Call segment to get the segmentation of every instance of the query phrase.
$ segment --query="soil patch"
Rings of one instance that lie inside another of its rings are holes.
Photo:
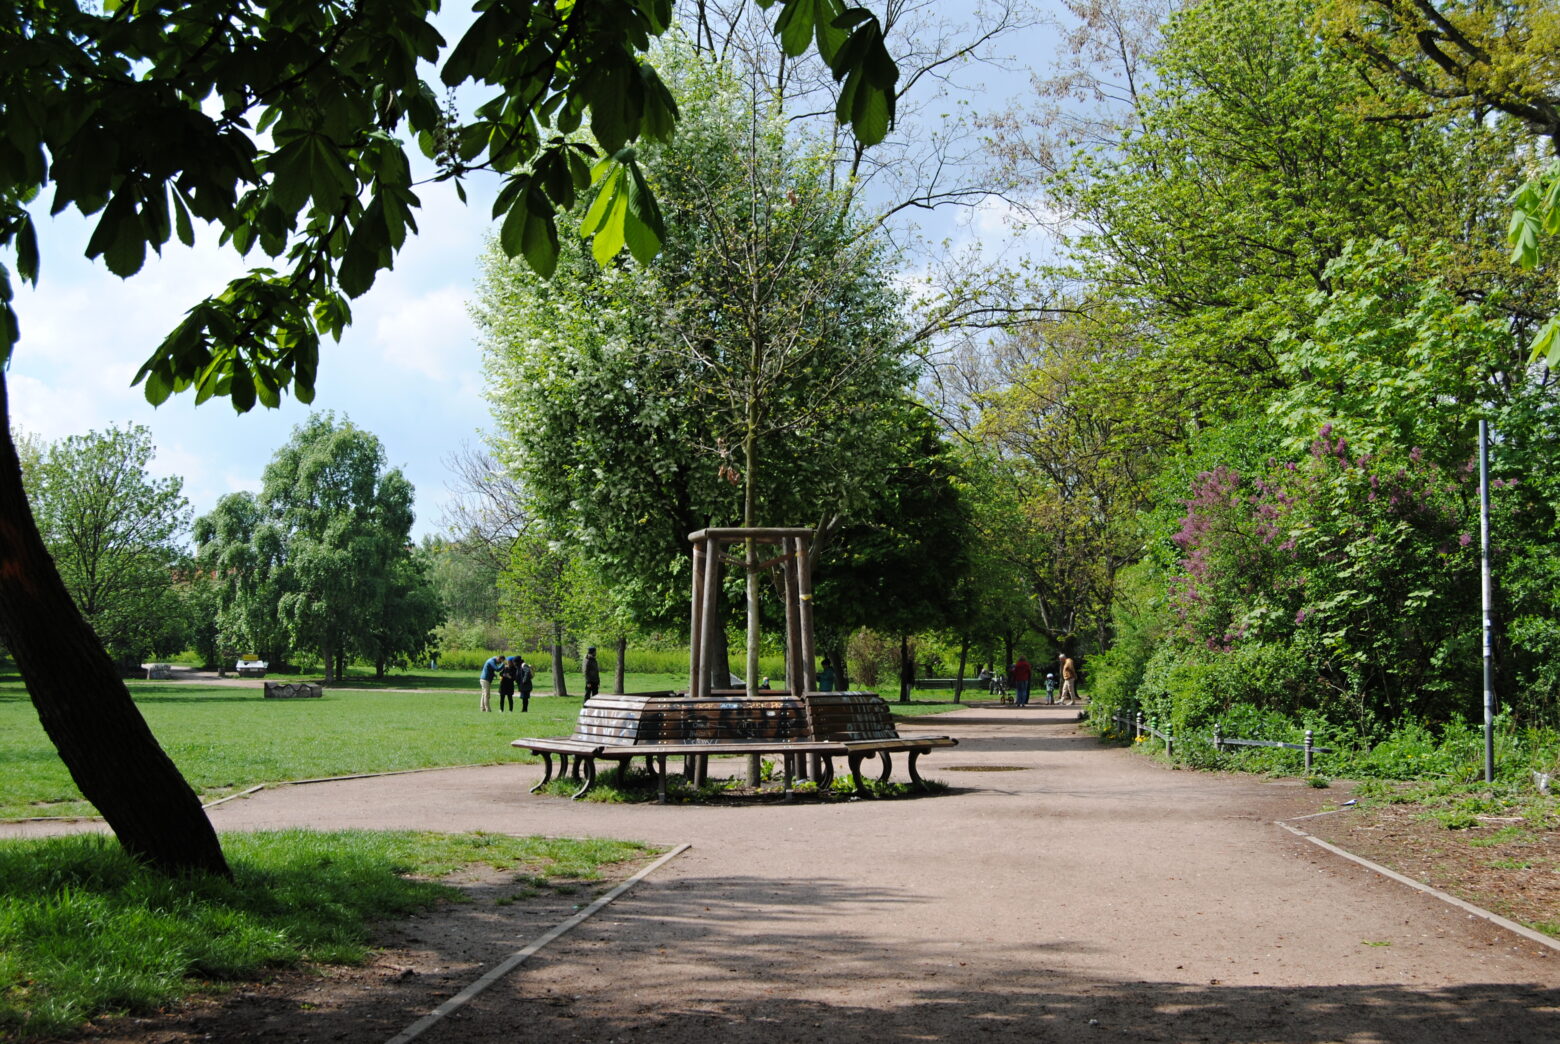
[[[604,867],[601,880],[575,881],[555,877],[542,884],[527,875],[479,866],[440,881],[457,889],[461,896],[405,921],[383,926],[375,940],[376,952],[363,966],[308,966],[278,970],[259,983],[213,984],[212,989],[158,1015],[98,1019],[73,1039],[102,1044],[190,1044],[194,1042],[385,1041],[469,985],[486,970],[569,917],[639,869],[637,863]]]
[[[1309,819],[1297,824],[1321,839],[1508,918],[1553,935],[1560,935],[1560,830],[1532,828],[1522,817],[1478,817],[1477,825],[1451,830],[1418,804],[1391,804],[1343,810],[1336,814]]]

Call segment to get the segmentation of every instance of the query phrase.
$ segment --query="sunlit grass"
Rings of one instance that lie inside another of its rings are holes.
[[[213,800],[261,783],[446,766],[498,763],[532,759],[508,745],[520,736],[562,736],[572,732],[582,700],[534,695],[528,713],[497,713],[498,693],[492,696],[493,713],[480,713],[476,679],[467,675],[464,689],[410,692],[331,686],[320,699],[266,700],[259,680],[242,686],[201,685],[197,683],[129,681],[130,691],[159,741],[203,800]],[[94,810],[84,802],[46,735],[19,679],[0,678],[0,819],[93,815]],[[924,699],[905,704],[890,703],[896,717],[910,718],[955,709],[948,701]],[[669,691],[678,680],[669,675],[629,675],[629,691]]]
[[[150,1011],[214,981],[252,979],[267,970],[306,962],[359,963],[366,957],[374,923],[429,907],[455,892],[428,879],[477,862],[515,873],[523,887],[510,901],[601,877],[605,866],[650,855],[649,847],[624,842],[366,831],[323,833],[298,830],[223,837],[234,881],[206,876],[174,881],[131,862],[112,840],[98,836],[0,842],[0,1035],[66,1032],[96,1014]]]

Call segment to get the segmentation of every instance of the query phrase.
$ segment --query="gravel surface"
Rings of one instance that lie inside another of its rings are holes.
[[[1177,771],[1094,741],[1060,708],[987,708],[945,714],[901,729],[957,735],[961,746],[922,758],[922,774],[952,785],[951,793],[904,800],[732,807],[587,804],[528,795],[539,765],[465,768],[265,790],[211,810],[219,831],[289,826],[407,828],[612,837],[694,846],[636,889],[419,1039],[433,1043],[513,1041],[950,1041],[1479,1042],[1550,1044],[1560,1041],[1560,955],[1338,858],[1275,826],[1274,820],[1314,813],[1340,796],[1292,782]],[[395,928],[372,967],[293,973],[153,1020],[115,1020],[91,1031],[97,1041],[384,1041],[569,913],[588,896],[498,906],[503,880],[473,880],[477,899]]]

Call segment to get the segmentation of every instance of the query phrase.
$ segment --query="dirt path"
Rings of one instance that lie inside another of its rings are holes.
[[[1012,1040],[1543,1042],[1560,1041],[1560,956],[1319,850],[1274,825],[1273,820],[1315,811],[1337,795],[1289,784],[1166,769],[1083,735],[1061,709],[991,709],[944,714],[917,727],[961,736],[961,746],[922,759],[923,773],[954,785],[954,793],[920,800],[732,808],[579,804],[527,795],[538,766],[459,769],[262,791],[212,810],[220,831],[286,826],[426,828],[629,838],[694,846],[639,888],[420,1039],[431,1042],[535,1040],[639,1041]],[[537,935],[537,915],[515,906],[464,912],[466,928],[409,927],[388,962],[308,1001],[293,993],[229,999],[194,1024],[152,1024],[120,1040],[211,1039],[383,1041],[465,980]]]

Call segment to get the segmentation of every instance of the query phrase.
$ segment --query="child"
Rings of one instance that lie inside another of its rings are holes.
[[[1047,696],[1047,704],[1054,704],[1054,698],[1057,686],[1057,682],[1054,673],[1048,673],[1045,678],[1044,685]]]

